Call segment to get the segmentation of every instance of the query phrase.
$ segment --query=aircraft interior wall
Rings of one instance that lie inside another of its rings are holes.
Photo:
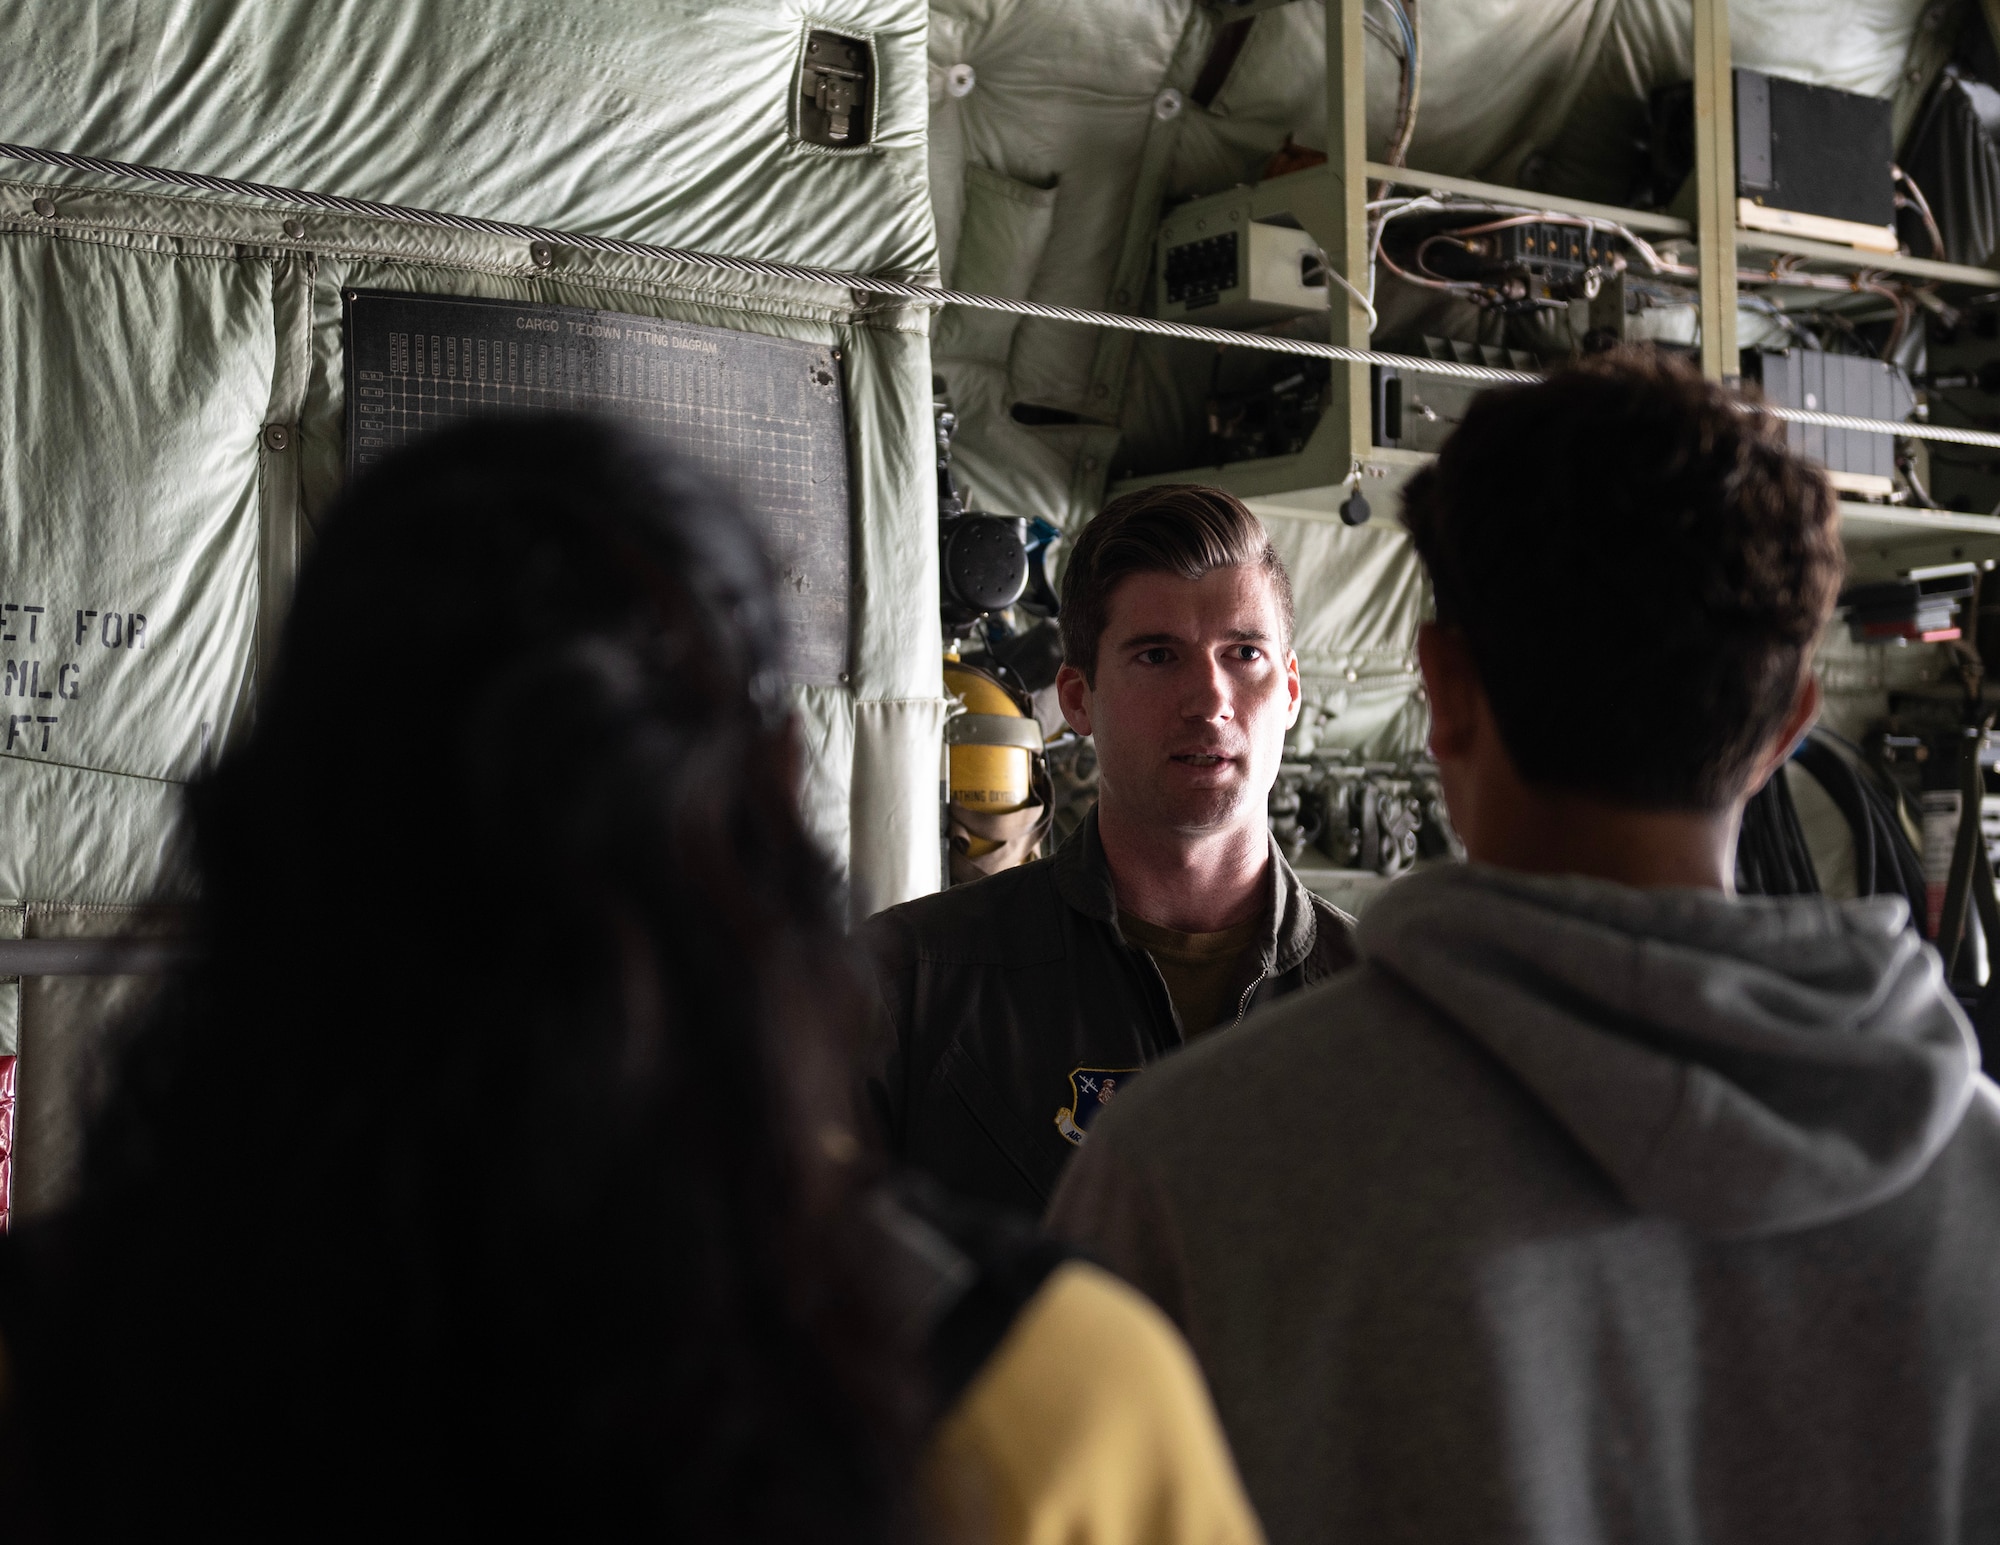
[[[930,467],[927,315],[823,285],[771,280],[350,215],[293,213],[245,199],[134,188],[100,176],[10,164],[0,168],[0,424],[0,613],[11,732],[0,775],[0,936],[43,938],[167,928],[181,790],[250,723],[298,560],[347,472],[342,304],[353,291],[419,292],[570,306],[816,344],[839,359],[846,414],[852,596],[835,598],[850,623],[839,668],[792,686],[805,752],[804,802],[814,831],[846,867],[857,913],[936,887],[937,739],[943,712],[935,629],[936,553]],[[598,235],[866,270],[921,273],[935,268],[924,171],[923,10],[916,0],[835,0],[835,4],[512,6],[502,27],[489,6],[208,2],[178,7],[15,5],[0,16],[0,43],[17,65],[0,120],[4,140]],[[115,975],[0,983],[0,1057],[20,1053],[14,1196],[24,1215],[56,1205],[68,1180],[101,1030],[141,984]],[[803,143],[788,113],[809,22],[871,39],[878,86],[869,145],[841,151]],[[395,757],[399,723],[424,713],[425,685],[481,640],[438,637],[421,616],[354,619],[408,637],[404,679],[354,682],[354,757]],[[358,961],[351,981],[358,1037],[365,1037],[368,968]],[[399,897],[383,895],[383,928],[399,927]]]

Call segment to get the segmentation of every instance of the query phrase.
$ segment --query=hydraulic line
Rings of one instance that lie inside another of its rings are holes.
[[[1386,164],[1397,167],[1403,166],[1414,132],[1421,89],[1422,41],[1417,0],[1388,0],[1403,32],[1402,80],[1396,128],[1385,156]]]
[[[1402,372],[1493,383],[1528,383],[1542,378],[1538,373],[1388,353],[1262,333],[1240,331],[951,290],[895,276],[852,273],[778,261],[712,253],[334,195],[0,142],[0,159],[55,166],[116,180],[138,181],[329,212],[476,233],[547,246],[608,253],[732,273],[834,287],[930,307],[955,306],[1236,347],[1389,368]],[[1744,407],[1790,422],[1866,433],[2000,449],[2000,433],[1912,422],[1868,419],[1746,402]],[[287,243],[307,247],[309,242],[287,238]]]
[[[1934,255],[1939,261],[1949,261],[1946,245],[1930,205],[1919,185],[1899,166],[1891,165],[1892,178],[1907,190],[1907,197],[1901,194],[1896,195],[1897,207],[1910,207],[1916,210],[1932,244]]]

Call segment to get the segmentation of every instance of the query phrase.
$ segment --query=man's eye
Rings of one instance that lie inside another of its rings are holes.
[[[1157,665],[1167,663],[1171,656],[1169,650],[1163,646],[1155,646],[1141,652],[1138,658],[1141,663]]]
[[[1237,658],[1246,661],[1254,661],[1263,657],[1263,652],[1259,646],[1245,644],[1237,646]]]

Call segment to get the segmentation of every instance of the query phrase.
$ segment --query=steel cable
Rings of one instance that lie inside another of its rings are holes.
[[[341,213],[458,230],[559,247],[637,257],[715,270],[831,286],[907,300],[926,306],[956,305],[1089,326],[1110,327],[1190,340],[1361,363],[1382,363],[1409,370],[1488,382],[1530,381],[1539,378],[1528,372],[1393,355],[1304,340],[1093,311],[1026,300],[953,291],[890,276],[853,273],[777,261],[711,253],[293,189],[0,142],[0,158],[52,165],[114,178],[136,180]]]
[[[1524,383],[1542,379],[1538,373],[1381,352],[1314,341],[950,290],[891,276],[851,273],[786,262],[696,251],[625,239],[572,232],[124,162],[37,147],[0,142],[0,158],[59,167],[114,179],[139,181],[325,211],[475,233],[522,241],[838,288],[904,300],[927,307],[960,306],[1027,317],[1270,352],[1385,367],[1404,372],[1491,383]],[[2000,433],[1905,422],[1876,420],[1755,404],[1756,409],[1791,423],[2000,449]]]

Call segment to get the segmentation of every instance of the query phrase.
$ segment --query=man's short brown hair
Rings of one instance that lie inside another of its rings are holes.
[[[1098,653],[1113,591],[1122,580],[1137,573],[1163,572],[1196,581],[1215,569],[1258,566],[1270,577],[1281,618],[1283,649],[1289,649],[1294,622],[1294,604],[1289,574],[1260,521],[1239,499],[1219,489],[1191,483],[1152,486],[1114,499],[1084,529],[1075,542],[1063,574],[1059,617],[1065,661],[1093,684]]]
[[[1491,391],[1477,398],[1436,461],[1407,485],[1402,518],[1433,581],[1438,622],[1463,634],[1508,753],[1524,780],[1647,808],[1719,809],[1741,794],[1757,757],[1785,720],[1838,594],[1843,567],[1834,496],[1822,472],[1786,447],[1782,426],[1674,357],[1649,350],[1616,351],[1531,385]]]

